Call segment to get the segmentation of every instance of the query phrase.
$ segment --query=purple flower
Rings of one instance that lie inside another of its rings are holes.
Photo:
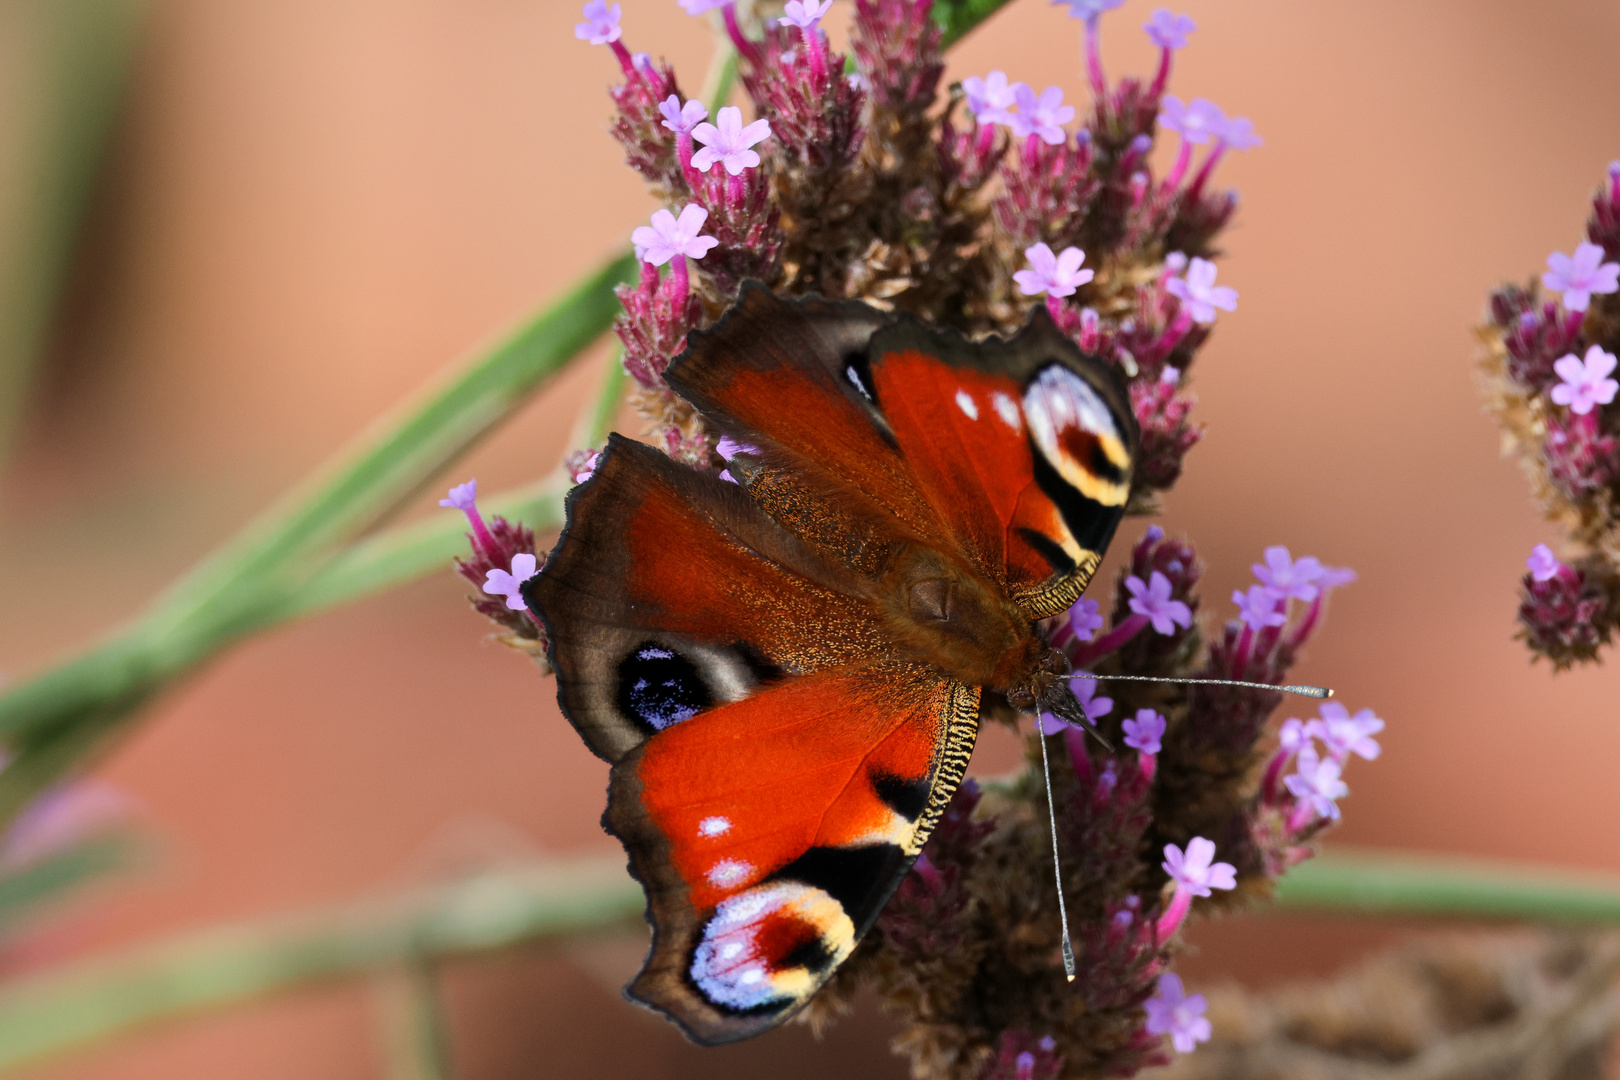
[[[1158,122],[1161,127],[1179,134],[1186,142],[1196,145],[1202,145],[1223,134],[1227,130],[1228,121],[1224,111],[1207,99],[1200,98],[1187,105],[1174,95],[1166,95],[1162,102]]]
[[[1014,89],[1018,112],[1011,114],[1008,121],[1015,135],[1023,139],[1034,134],[1050,145],[1061,145],[1067,140],[1067,134],[1062,126],[1075,118],[1075,108],[1063,104],[1063,90],[1057,86],[1048,86],[1037,98],[1032,88],[1020,82]]]
[[[660,125],[679,135],[692,132],[694,128],[708,117],[708,110],[702,102],[693,100],[681,103],[678,95],[672,94],[659,105],[660,113],[665,117]]]
[[[1341,703],[1328,702],[1319,707],[1320,720],[1314,720],[1305,725],[1306,733],[1322,741],[1332,758],[1342,765],[1352,753],[1370,762],[1379,756],[1381,747],[1372,736],[1384,730],[1385,722],[1376,716],[1371,709],[1360,710],[1352,717]]]
[[[1044,293],[1056,297],[1065,297],[1073,294],[1079,286],[1087,283],[1095,277],[1092,270],[1080,268],[1085,256],[1082,250],[1072,246],[1055,256],[1048,245],[1041,241],[1024,250],[1032,269],[1019,270],[1013,275],[1023,295],[1037,295]]]
[[[715,162],[720,162],[731,176],[739,175],[745,168],[758,167],[761,157],[750,148],[771,136],[769,121],[761,118],[744,127],[741,121],[741,110],[734,106],[720,108],[717,116],[718,124],[700,123],[692,131],[693,137],[705,146],[693,155],[692,164],[698,171],[707,173]]]
[[[1198,1043],[1209,1041],[1212,1035],[1211,1021],[1204,1015],[1207,1010],[1207,1000],[1203,994],[1185,995],[1181,979],[1173,973],[1165,973],[1159,977],[1155,996],[1149,998],[1142,1004],[1147,1014],[1146,1029],[1150,1034],[1169,1035],[1176,1052],[1191,1053]]]
[[[1144,754],[1157,754],[1161,749],[1161,740],[1167,725],[1166,718],[1149,707],[1138,710],[1134,720],[1128,718],[1123,721],[1124,743]]]
[[[1297,773],[1284,778],[1285,785],[1300,803],[1310,807],[1318,816],[1329,819],[1337,819],[1340,813],[1335,801],[1348,795],[1348,786],[1341,780],[1342,764],[1331,758],[1321,759],[1313,745],[1309,743],[1298,752]]]
[[[1217,272],[1215,265],[1207,260],[1195,257],[1190,260],[1184,277],[1173,277],[1166,282],[1166,289],[1184,303],[1195,322],[1206,326],[1214,324],[1217,309],[1229,312],[1235,311],[1238,294],[1233,288],[1214,285]]]
[[[1209,897],[1214,889],[1230,890],[1236,887],[1235,867],[1229,863],[1213,861],[1216,850],[1214,842],[1206,838],[1194,836],[1188,843],[1185,854],[1176,844],[1167,844],[1164,849],[1165,858],[1162,867],[1175,883],[1178,892],[1185,892],[1191,896]]]
[[[1552,365],[1562,381],[1551,389],[1549,396],[1556,404],[1565,405],[1574,413],[1584,415],[1591,412],[1595,405],[1613,402],[1620,383],[1608,376],[1616,367],[1616,357],[1595,344],[1586,351],[1584,361],[1568,353]]]
[[[1172,386],[1178,385],[1180,381],[1181,373],[1180,369],[1170,365],[1166,365],[1161,371],[1158,381],[1162,384]]]
[[[1316,583],[1324,594],[1334,589],[1353,582],[1357,579],[1357,575],[1352,569],[1345,567],[1336,568],[1323,566],[1321,570],[1321,576],[1317,579]]]
[[[1311,739],[1304,722],[1295,718],[1290,718],[1281,725],[1278,732],[1278,742],[1280,750],[1287,754],[1294,754],[1310,744]]]
[[[537,558],[533,553],[519,553],[513,556],[510,566],[510,573],[499,569],[492,569],[487,572],[483,592],[492,595],[506,596],[506,608],[518,611],[527,610],[527,605],[521,594],[521,586],[537,574]]]
[[[1527,561],[1526,566],[1534,581],[1544,582],[1556,577],[1563,568],[1562,564],[1547,545],[1537,543]]]
[[[822,0],[819,4],[814,0],[787,0],[782,17],[782,22],[790,24],[802,30],[812,29],[831,7],[832,0]]]
[[[1244,151],[1263,145],[1263,140],[1254,133],[1254,124],[1246,117],[1234,117],[1227,121],[1217,132],[1217,137],[1230,149]]]
[[[477,481],[474,479],[451,488],[448,493],[448,497],[439,501],[441,507],[456,509],[465,511],[476,506],[477,493]]]
[[[1103,627],[1105,620],[1100,614],[1100,605],[1095,601],[1088,598],[1080,598],[1068,612],[1069,626],[1077,640],[1089,642],[1094,639],[1096,631]]]
[[[1603,263],[1604,248],[1584,241],[1577,247],[1572,257],[1556,251],[1547,257],[1548,272],[1542,276],[1542,283],[1548,290],[1563,293],[1563,306],[1570,311],[1586,311],[1592,294],[1609,294],[1620,290],[1620,263]]]
[[[594,45],[609,44],[619,40],[622,34],[621,24],[621,5],[615,2],[610,9],[604,0],[590,0],[583,7],[582,16],[586,21],[575,25],[576,39],[587,40]]]
[[[718,240],[698,234],[707,218],[708,211],[696,204],[689,204],[681,210],[678,220],[668,209],[659,209],[651,216],[651,227],[643,226],[634,230],[631,238],[638,258],[655,266],[662,265],[677,255],[700,259],[713,247],[718,244]]]
[[[1162,572],[1153,571],[1149,583],[1144,583],[1138,576],[1132,575],[1125,580],[1126,589],[1132,595],[1128,605],[1133,612],[1149,619],[1155,631],[1162,635],[1174,635],[1176,625],[1190,627],[1192,619],[1191,611],[1186,603],[1171,598],[1172,587],[1170,581]]]
[[[975,76],[963,80],[962,85],[967,105],[979,124],[1008,123],[1012,109],[1016,103],[1016,88],[1009,84],[1005,72],[996,69],[982,79]]]
[[[1175,14],[1167,9],[1157,9],[1143,27],[1154,44],[1163,49],[1177,50],[1187,46],[1188,35],[1196,30],[1196,24],[1190,16]]]
[[[1287,621],[1285,611],[1278,609],[1278,596],[1264,586],[1256,585],[1249,588],[1246,594],[1241,590],[1234,590],[1232,598],[1239,608],[1239,617],[1252,631],[1257,633],[1267,627],[1283,625]]]
[[[679,0],[680,6],[689,15],[699,15],[724,7],[734,0]]]
[[[1319,590],[1316,583],[1323,575],[1323,568],[1317,559],[1307,556],[1294,561],[1285,546],[1271,546],[1264,551],[1265,564],[1252,564],[1251,568],[1257,579],[1279,599],[1295,598],[1304,601],[1315,600]]]
[[[1111,711],[1114,703],[1111,698],[1097,696],[1097,679],[1070,677],[1069,688],[1080,705],[1087,722],[1094,725],[1097,720]],[[1042,734],[1049,735],[1056,734],[1071,725],[1054,714],[1042,712],[1038,718],[1037,725]]]
[[[1121,6],[1124,0],[1053,0],[1053,6],[1067,6],[1071,17],[1082,19],[1089,25],[1094,25],[1103,13]]]

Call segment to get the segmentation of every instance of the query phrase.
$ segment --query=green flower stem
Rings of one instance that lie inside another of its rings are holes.
[[[1605,923],[1620,922],[1620,876],[1580,872],[1551,867],[1428,853],[1404,854],[1383,850],[1336,847],[1295,867],[1282,877],[1276,897],[1277,907],[1287,910],[1316,910],[1347,914]]]
[[[340,979],[394,973],[422,965],[632,922],[644,908],[641,890],[625,875],[621,855],[607,858],[491,872],[435,888],[288,919],[207,930],[12,982],[0,992],[0,1073],[156,1023]]]
[[[389,1080],[454,1080],[453,1052],[436,973],[430,962],[406,964],[401,970],[378,979],[378,995],[383,1021]]]

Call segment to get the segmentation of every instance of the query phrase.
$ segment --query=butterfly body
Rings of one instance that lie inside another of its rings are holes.
[[[680,465],[649,448],[614,436],[593,477],[569,497],[567,528],[542,571],[523,592],[548,629],[562,709],[595,753],[614,764],[604,825],[623,842],[647,894],[653,949],[628,995],[668,1015],[699,1043],[729,1042],[773,1027],[802,1006],[869,929],[943,812],[968,763],[986,690],[1024,706],[1062,702],[1061,664],[1034,626],[1077,600],[1123,512],[1138,437],[1126,396],[1110,370],[1081,353],[1040,314],[1016,339],[973,343],[851,303],[782,300],[749,285],[731,314],[692,340],[665,377],[714,429],[743,445],[722,478]]]

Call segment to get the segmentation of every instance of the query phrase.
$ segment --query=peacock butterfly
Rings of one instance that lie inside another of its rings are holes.
[[[981,709],[999,700],[1076,716],[1061,662],[1034,625],[1076,602],[1122,518],[1139,438],[1125,388],[1107,365],[1080,352],[1039,307],[1017,336],[976,342],[853,302],[786,300],[752,284],[714,328],[693,334],[665,378],[715,431],[743,445],[721,476],[687,467],[644,445],[614,435],[590,479],[571,492],[563,536],[522,595],[548,631],[561,708],[594,753],[613,764],[603,827],[621,840],[647,897],[653,945],[627,996],[668,1016],[699,1044],[729,1043],[774,1027],[802,1007],[872,926],[957,790],[975,742]]]

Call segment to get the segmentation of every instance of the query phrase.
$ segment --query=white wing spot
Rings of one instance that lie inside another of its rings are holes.
[[[992,398],[992,404],[999,418],[1008,426],[1016,432],[1021,430],[1022,423],[1020,411],[1018,405],[1006,394],[997,391]]]
[[[977,420],[979,415],[978,407],[971,396],[964,389],[959,389],[955,396],[955,402],[964,414],[971,420]]]
[[[755,967],[743,971],[737,980],[741,985],[748,986],[759,983],[764,977],[763,973],[759,968]]]
[[[861,395],[869,401],[873,400],[872,395],[863,383],[854,365],[848,365],[845,372],[846,376]]]
[[[717,887],[726,888],[734,886],[745,880],[753,870],[752,864],[738,860],[724,859],[715,864],[707,873],[708,880]]]
[[[724,961],[734,960],[744,952],[744,946],[741,942],[732,941],[723,945],[719,951],[719,958]]]
[[[715,837],[723,835],[731,829],[731,822],[723,816],[710,816],[699,822],[698,829],[699,834],[704,837]]]

